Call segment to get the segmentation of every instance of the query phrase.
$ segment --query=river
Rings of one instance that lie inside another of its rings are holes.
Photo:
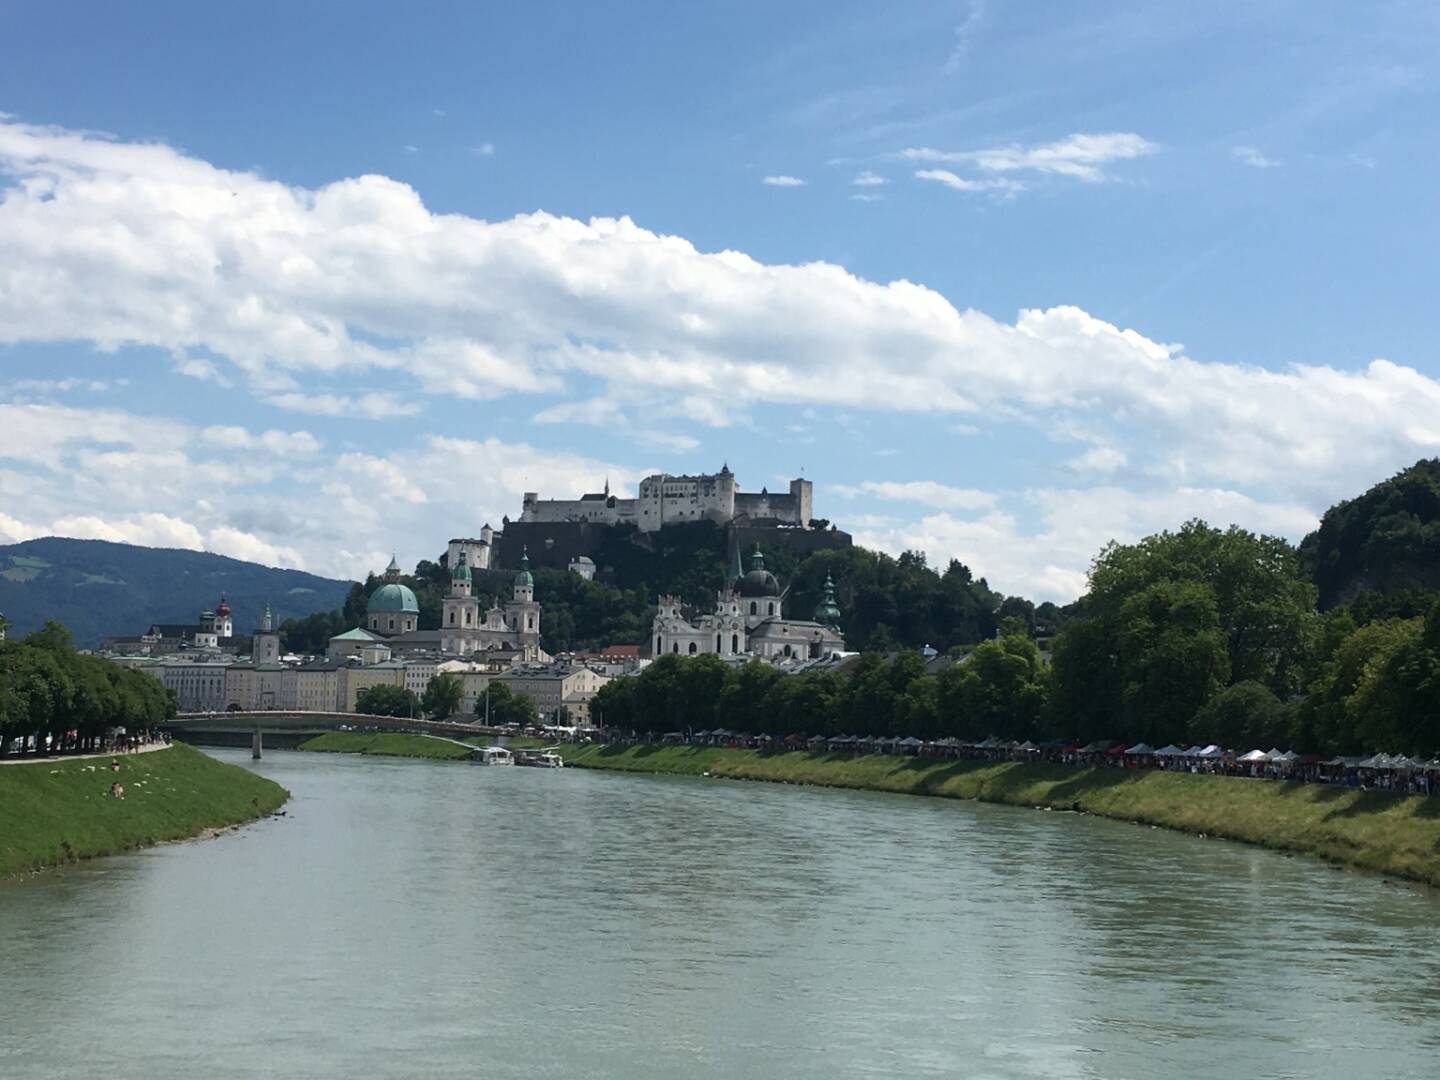
[[[285,815],[206,841],[166,846],[0,884],[0,1077],[21,1078],[482,1077],[747,1078],[1036,1078],[1433,1077],[1440,1054],[1440,898],[1299,858],[1086,817],[939,800],[725,781],[520,769],[274,752],[256,767],[294,792]]]

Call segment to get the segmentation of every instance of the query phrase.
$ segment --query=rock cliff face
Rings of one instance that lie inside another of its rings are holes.
[[[223,591],[232,609],[235,634],[249,634],[268,600],[278,623],[287,618],[343,606],[350,584],[294,570],[277,569],[213,554],[185,550],[150,548],[104,541],[46,538],[0,547],[0,610],[10,622],[10,634],[20,636],[40,627],[46,619],[57,619],[70,629],[79,648],[97,647],[105,636],[142,634],[151,623],[195,623],[201,610],[215,608]]]

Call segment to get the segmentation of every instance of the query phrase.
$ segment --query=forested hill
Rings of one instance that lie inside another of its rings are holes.
[[[1052,604],[1034,605],[1021,597],[1003,597],[957,560],[933,569],[922,552],[903,552],[899,558],[853,546],[797,553],[778,540],[761,544],[766,566],[786,588],[785,611],[792,618],[809,619],[822,599],[827,574],[835,584],[847,646],[860,651],[931,645],[941,651],[993,638],[1003,619],[1018,617],[1029,632],[1049,636],[1063,623],[1063,613]],[[542,646],[552,652],[648,641],[658,595],[673,594],[700,611],[711,610],[716,594],[733,575],[734,555],[725,530],[707,521],[668,526],[642,546],[620,530],[598,554],[599,576],[591,582],[565,570],[535,570],[536,599],[542,604]],[[381,581],[373,576],[362,585],[357,584],[343,607],[295,620],[281,628],[284,646],[297,652],[323,653],[328,637],[362,622],[366,597]],[[422,630],[439,627],[442,600],[449,588],[449,571],[438,563],[423,559],[403,582],[416,590]],[[510,599],[514,570],[475,571],[473,588],[483,604]]]
[[[1356,599],[1366,592],[1393,594],[1408,591],[1440,589],[1440,459],[1424,459],[1350,500],[1339,503],[1324,514],[1319,528],[1300,544],[1301,563],[1318,588],[1321,611]]]
[[[341,605],[351,584],[293,570],[277,569],[218,555],[186,550],[153,548],[95,540],[44,538],[0,547],[0,611],[9,621],[12,636],[24,635],[54,618],[71,630],[78,647],[96,647],[105,636],[142,633],[155,622],[194,623],[201,610],[214,607],[223,591],[229,597],[236,633],[247,633],[254,627],[267,600],[279,620]]]

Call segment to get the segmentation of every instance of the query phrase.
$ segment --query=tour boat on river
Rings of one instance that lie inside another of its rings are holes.
[[[514,756],[508,749],[498,746],[477,747],[470,756],[469,760],[475,764],[491,766],[511,766],[515,764]]]
[[[548,768],[563,768],[563,760],[559,754],[549,750],[518,750],[515,755],[515,765]]]

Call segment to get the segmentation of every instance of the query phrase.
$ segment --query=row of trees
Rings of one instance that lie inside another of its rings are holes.
[[[1152,744],[1217,742],[1230,747],[1283,746],[1324,753],[1400,752],[1426,756],[1440,754],[1440,596],[1413,589],[1383,597],[1367,594],[1322,614],[1295,548],[1283,540],[1194,522],[1130,545],[1111,544],[1094,561],[1088,593],[1067,612],[1048,665],[1032,640],[1030,623],[1018,615],[1001,617],[996,635],[931,672],[916,652],[865,653],[848,672],[784,675],[758,662],[736,668],[711,657],[662,657],[639,677],[611,682],[594,701],[607,725],[647,732],[723,727],[756,733],[911,735],[922,737],[1145,741]]]
[[[36,747],[61,744],[69,731],[77,733],[70,745],[77,749],[94,747],[109,728],[122,727],[131,732],[152,727],[175,715],[174,697],[158,680],[142,672],[121,668],[104,659],[76,652],[70,632],[56,622],[47,622],[43,628],[18,641],[0,641],[0,755],[13,741],[32,736]]]

